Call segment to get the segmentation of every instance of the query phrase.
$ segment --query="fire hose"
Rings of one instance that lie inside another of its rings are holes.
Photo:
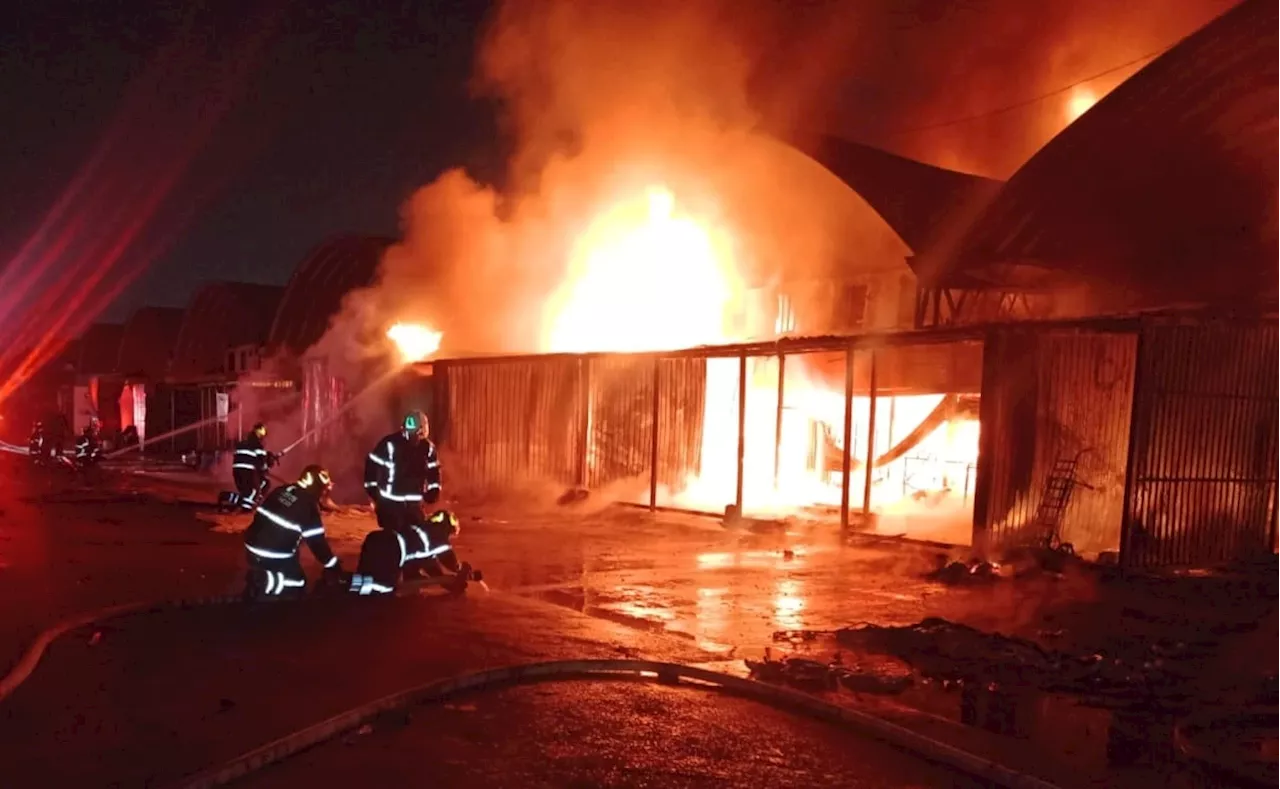
[[[871,714],[827,702],[817,697],[779,686],[683,664],[643,660],[565,660],[518,665],[463,675],[410,688],[359,706],[258,747],[223,764],[204,769],[180,781],[174,788],[195,789],[225,785],[359,727],[389,712],[440,701],[463,693],[543,681],[645,679],[674,684],[689,679],[689,687],[716,689],[767,704],[842,725],[940,765],[1010,789],[1057,789],[1055,785],[934,739]],[[75,629],[130,615],[244,602],[240,594],[120,605],[67,618],[44,630],[0,683],[0,703],[30,677],[48,647],[59,637]]]

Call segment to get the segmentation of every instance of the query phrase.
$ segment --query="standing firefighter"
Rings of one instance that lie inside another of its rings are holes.
[[[420,411],[415,410],[406,415],[402,423],[402,429],[381,439],[367,456],[364,477],[366,491],[373,501],[379,527],[397,533],[406,542],[408,555],[414,557],[406,567],[410,574],[416,574],[421,567],[419,555],[428,549],[428,540],[423,527],[427,520],[423,503],[434,504],[441,496],[441,470],[436,448],[429,438],[429,426],[426,416]]]
[[[326,574],[341,577],[341,567],[327,542],[322,521],[320,502],[332,486],[330,475],[321,465],[306,466],[297,482],[279,488],[269,494],[258,507],[253,519],[245,534],[245,547],[249,569],[246,574],[246,594],[251,597],[294,596],[303,593],[307,582],[300,561],[300,544],[304,540]]]
[[[99,436],[100,424],[97,417],[92,417],[78,438],[75,445],[75,461],[77,466],[83,469],[96,465],[101,455],[101,444]]]
[[[263,440],[267,433],[266,426],[260,422],[254,425],[249,435],[236,444],[233,458],[232,473],[236,491],[229,494],[229,500],[223,502],[230,506],[237,506],[246,511],[251,511],[268,486],[267,469],[278,461],[278,457],[266,449]]]

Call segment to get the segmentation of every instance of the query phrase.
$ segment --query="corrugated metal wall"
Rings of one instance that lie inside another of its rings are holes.
[[[1128,510],[1129,520],[1123,557],[1127,565],[1138,567],[1212,564],[1271,552],[1274,538],[1277,467],[1278,350],[1276,325],[1180,325],[1149,323],[1142,330]]]
[[[1071,543],[1081,554],[1119,549],[1129,426],[1131,413],[1136,341],[1134,334],[1078,331],[1043,333],[1029,328],[994,332],[988,339],[984,355],[981,407],[982,430],[974,515],[978,541],[989,549],[1033,542],[1042,537],[1031,528],[1051,470],[1058,459],[1077,460],[1076,486],[1061,522],[1059,540]]]
[[[658,483],[674,490],[680,489],[691,474],[696,474],[701,465],[701,457],[706,389],[706,359],[691,358],[662,359],[659,363],[659,399],[658,432],[659,444]]]
[[[474,364],[452,363],[445,365],[448,384],[448,432],[444,443],[450,465],[458,469],[460,478],[480,487],[536,480],[572,485],[577,478],[577,448],[581,442],[581,413],[584,408],[578,359],[550,358],[546,359]]]
[[[459,468],[460,478],[481,488],[533,480],[598,488],[623,480],[648,480],[652,463],[655,374],[660,394],[657,402],[659,483],[676,488],[700,465],[706,359],[610,356],[589,358],[552,357],[500,362],[454,361],[438,365],[448,388],[447,427],[441,441],[451,466]]]

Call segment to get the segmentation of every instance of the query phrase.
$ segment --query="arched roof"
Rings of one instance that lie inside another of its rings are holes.
[[[1094,106],[1026,162],[955,244],[934,249],[916,270],[937,284],[964,287],[995,285],[1031,288],[1067,284],[1094,285],[1094,290],[1137,306],[1184,304],[1236,304],[1241,297],[1276,294],[1277,86],[1277,6],[1274,1],[1246,0],[1147,65]]]
[[[218,281],[206,283],[197,290],[188,305],[175,345],[168,375],[176,377],[205,375],[222,370],[226,351],[235,346],[265,343],[284,291],[282,287],[246,283]]]
[[[383,254],[393,241],[387,238],[351,235],[329,240],[313,250],[295,269],[286,287],[269,333],[269,345],[299,355],[316,343],[324,334],[347,293],[372,283]]]
[[[136,376],[155,380],[163,378],[166,374],[176,339],[183,320],[185,310],[178,308],[144,307],[137,310],[124,325],[115,372],[127,376]]]
[[[86,375],[110,374],[117,372],[121,343],[125,325],[113,323],[97,323],[89,326],[84,332],[78,342],[74,358],[76,373]]]
[[[976,212],[998,192],[1004,182],[934,166],[862,144],[827,135],[797,146],[846,184],[873,208],[905,243],[916,253],[933,246],[959,217]]]

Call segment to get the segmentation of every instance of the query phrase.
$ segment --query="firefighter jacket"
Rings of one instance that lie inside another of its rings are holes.
[[[255,512],[254,518],[245,533],[245,544],[248,551],[261,558],[271,560],[288,560],[297,558],[300,543],[305,540],[309,548],[320,564],[327,569],[338,566],[338,560],[327,542],[316,495],[294,484],[290,484],[277,489],[268,495]]]
[[[34,456],[44,454],[45,436],[42,430],[35,430],[31,435],[29,441],[29,453]]]
[[[262,441],[256,434],[251,433],[236,444],[233,459],[232,470],[242,470],[265,474],[271,458]]]
[[[84,431],[78,438],[75,445],[75,456],[76,460],[81,462],[94,461],[98,459],[101,449],[101,445],[98,437],[89,431]]]
[[[365,463],[364,484],[370,495],[394,502],[435,502],[441,494],[441,473],[439,460],[435,445],[429,440],[412,442],[398,431],[380,440],[368,455]]]

